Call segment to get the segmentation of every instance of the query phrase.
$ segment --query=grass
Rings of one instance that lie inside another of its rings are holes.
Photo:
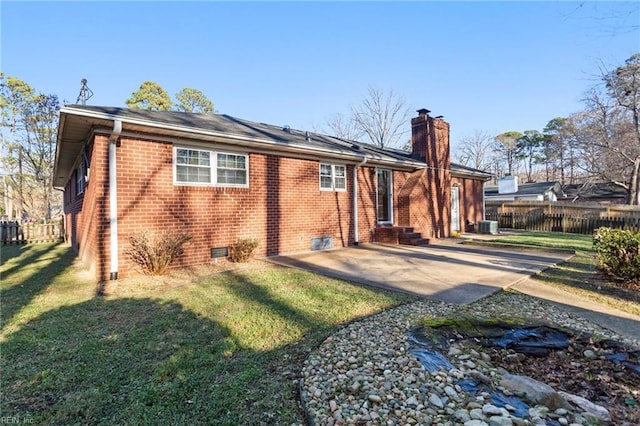
[[[502,243],[531,246],[546,248],[559,248],[572,250],[576,252],[574,258],[538,274],[533,278],[543,284],[550,285],[583,297],[594,302],[601,303],[629,313],[640,315],[640,289],[636,283],[622,283],[608,278],[598,270],[596,257],[593,247],[593,241],[592,236],[587,235],[535,232],[525,232],[514,235],[509,235],[492,241]]]
[[[587,235],[571,234],[567,234],[551,232],[524,232],[519,234],[503,236],[499,239],[493,240],[502,243],[559,249],[564,249],[578,251],[593,252],[593,240],[591,236]]]
[[[259,267],[220,273],[171,285],[161,279],[154,281],[146,277],[123,280],[109,289],[98,288],[74,262],[74,254],[64,245],[43,244],[22,246],[2,246],[0,271],[1,319],[0,341],[2,345],[0,364],[2,374],[0,412],[3,417],[16,416],[38,424],[212,424],[218,425],[303,423],[303,415],[299,406],[297,378],[306,354],[343,324],[412,299],[408,297],[366,288],[300,271],[265,265]]]

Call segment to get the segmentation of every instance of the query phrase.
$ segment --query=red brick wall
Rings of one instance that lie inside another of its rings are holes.
[[[256,237],[260,243],[256,255],[261,256],[309,251],[313,237],[332,236],[335,248],[354,244],[353,193],[353,166],[347,165],[347,192],[319,191],[319,161],[296,159],[256,153],[249,153],[249,188],[179,186],[173,184],[173,147],[170,143],[122,137],[117,149],[119,277],[125,277],[135,267],[124,253],[128,245],[128,237],[142,230],[160,231],[167,230],[189,232],[193,238],[185,247],[185,254],[177,264],[183,266],[211,263],[210,248],[228,246],[239,238]],[[109,235],[108,136],[96,135],[87,152],[91,162],[89,183],[83,195],[74,195],[75,179],[71,180],[66,189],[71,192],[65,211],[70,240],[79,253],[80,258],[89,265],[99,279],[109,278]],[[445,237],[450,233],[450,189],[452,181],[448,169],[433,167],[411,173],[394,171],[394,224],[413,227],[427,237]],[[376,225],[376,173],[374,167],[363,166],[358,169],[358,241],[364,243],[371,242]],[[480,181],[455,180],[461,184],[461,218],[481,218],[482,185]],[[448,161],[448,149],[433,147],[427,154],[431,165]],[[431,129],[432,135],[448,138],[448,127],[433,125]]]
[[[89,179],[82,194],[76,194],[75,172],[65,188],[65,192],[69,192],[70,196],[65,198],[65,227],[68,240],[78,253],[79,259],[97,276],[102,276],[105,268],[105,259],[100,256],[105,251],[103,234],[109,230],[104,222],[105,209],[109,209],[105,199],[108,179],[108,137],[103,135],[97,135],[88,144],[85,151],[90,164]]]
[[[425,113],[421,112],[419,116],[411,119],[413,157],[426,162],[427,167],[419,177],[409,178],[410,187],[404,189],[403,196],[409,198],[410,202],[405,201],[403,205],[409,206],[409,225],[422,232],[425,237],[434,237],[438,238],[450,236],[451,228],[451,184],[450,159],[449,124],[442,120],[430,117]]]
[[[452,177],[453,184],[458,184],[459,188],[460,212],[460,227],[463,232],[469,232],[473,229],[469,225],[470,222],[476,224],[474,229],[477,230],[477,225],[478,221],[483,220],[483,181],[468,178]]]
[[[197,265],[211,262],[210,251],[211,247],[226,247],[240,238],[249,237],[257,238],[260,243],[256,253],[260,256],[309,251],[313,237],[332,236],[335,248],[354,244],[353,219],[353,166],[347,165],[347,192],[319,191],[319,161],[295,159],[255,153],[249,153],[249,188],[179,186],[173,184],[173,146],[169,143],[122,137],[117,149],[119,277],[126,276],[134,266],[123,252],[128,245],[127,237],[143,230],[159,231],[168,230],[189,232],[193,238],[185,247],[185,254],[176,265]],[[74,229],[72,240],[82,259],[88,263],[99,279],[106,279],[109,274],[109,255],[108,140],[106,136],[96,136],[89,185],[84,194],[78,197],[73,195],[65,210],[70,229]],[[361,167],[358,171],[359,197],[359,242],[370,242],[375,224],[375,175],[373,168]],[[66,189],[73,191],[74,181]]]

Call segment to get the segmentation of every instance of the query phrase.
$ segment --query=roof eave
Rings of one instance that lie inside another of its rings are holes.
[[[464,172],[451,170],[451,174],[453,177],[464,178],[469,178],[478,180],[482,180],[484,182],[491,180],[491,175],[480,173]]]
[[[58,128],[56,155],[56,161],[54,167],[53,183],[56,188],[64,188],[71,177],[73,171],[68,164],[65,171],[60,170],[61,152],[69,149],[73,150],[66,157],[69,165],[69,157],[78,158],[80,147],[74,149],[72,143],[64,138],[70,116],[86,119],[85,140],[94,126],[107,126],[107,123],[117,120],[122,120],[123,130],[127,129],[143,133],[179,137],[208,141],[227,142],[233,141],[241,142],[243,146],[258,148],[264,148],[283,153],[287,152],[311,155],[326,159],[336,159],[355,163],[359,163],[366,159],[366,163],[372,165],[386,166],[397,170],[411,171],[426,167],[426,164],[415,161],[392,160],[381,156],[365,152],[359,153],[334,151],[306,145],[300,145],[261,138],[245,136],[184,126],[167,124],[155,121],[138,119],[125,116],[70,107],[62,107],[60,111],[60,122]]]

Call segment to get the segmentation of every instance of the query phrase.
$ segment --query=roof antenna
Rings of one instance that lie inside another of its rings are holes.
[[[93,92],[87,86],[87,79],[82,79],[81,81],[81,85],[80,92],[76,101],[76,104],[86,105],[86,101],[92,97],[93,96]]]

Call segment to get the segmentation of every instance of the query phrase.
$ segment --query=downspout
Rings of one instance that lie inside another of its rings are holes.
[[[353,206],[354,226],[354,245],[357,246],[359,245],[359,237],[358,228],[359,224],[358,219],[358,169],[367,162],[367,158],[363,156],[363,160],[355,165],[353,171]]]
[[[117,143],[122,130],[122,120],[115,119],[113,125],[113,129],[109,138],[109,148],[108,152],[109,170],[109,201],[110,209],[109,213],[110,245],[110,280],[118,280],[118,265],[119,261],[118,256],[118,222],[117,217],[118,213],[117,198],[117,182],[116,151]]]

